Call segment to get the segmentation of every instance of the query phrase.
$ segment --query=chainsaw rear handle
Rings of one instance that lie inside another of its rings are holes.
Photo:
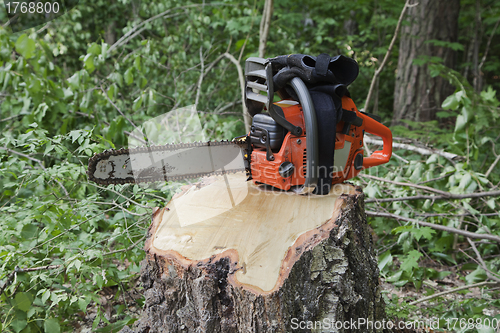
[[[392,153],[392,132],[386,126],[375,120],[369,116],[362,114],[360,115],[363,119],[364,128],[365,132],[376,135],[382,138],[383,142],[383,149],[373,152],[370,156],[363,159],[363,168],[368,168],[386,163],[390,160]]]

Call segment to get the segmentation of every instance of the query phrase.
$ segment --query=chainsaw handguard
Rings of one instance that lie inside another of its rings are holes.
[[[389,162],[392,154],[392,134],[390,130],[386,126],[366,115],[361,115],[363,119],[364,128],[365,132],[376,135],[382,138],[383,142],[383,149],[373,152],[370,156],[363,159],[363,167],[364,169],[383,164]]]

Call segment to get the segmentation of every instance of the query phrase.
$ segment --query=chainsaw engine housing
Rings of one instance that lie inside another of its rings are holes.
[[[284,190],[288,190],[293,186],[298,186],[304,184],[307,167],[306,130],[301,105],[294,101],[284,101],[274,103],[281,107],[287,120],[294,125],[302,127],[302,135],[296,136],[290,133],[286,134],[278,151],[272,153],[273,159],[267,159],[266,145],[251,136],[253,149],[251,154],[252,176],[253,181],[258,184],[263,183]],[[363,167],[363,126],[351,126],[342,121],[337,124],[337,130],[335,146],[334,171],[332,178],[332,184],[336,184],[357,175]],[[343,97],[342,102],[343,109],[353,111],[362,119],[366,116],[359,112],[351,98]],[[260,116],[272,121],[271,116],[259,114]]]

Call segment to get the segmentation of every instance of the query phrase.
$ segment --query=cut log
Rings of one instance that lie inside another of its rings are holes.
[[[336,185],[328,196],[303,196],[292,193],[277,192],[246,182],[244,176],[232,175],[205,181],[205,186],[194,186],[181,195],[176,197],[164,208],[155,211],[145,247],[147,257],[141,264],[141,277],[145,294],[145,303],[142,315],[132,328],[126,328],[121,332],[278,332],[339,331],[374,332],[376,323],[386,320],[383,302],[381,298],[377,263],[372,244],[370,229],[366,223],[362,190],[349,184]],[[372,320],[372,329],[359,327],[346,329],[345,322],[357,323]]]

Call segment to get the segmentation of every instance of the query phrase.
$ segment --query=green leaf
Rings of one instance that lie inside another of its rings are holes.
[[[387,282],[394,282],[399,281],[402,275],[403,271],[400,270],[398,271],[397,272],[386,279]]]
[[[86,312],[87,307],[90,302],[91,302],[91,298],[89,297],[85,297],[83,298],[79,298],[78,301],[78,305],[81,311]]]
[[[491,88],[493,87],[489,86],[487,90],[488,91],[482,91],[480,95],[481,95],[481,97],[487,101],[495,101],[496,99],[496,91]]]
[[[487,326],[481,326],[483,327],[478,327],[477,329],[477,333],[495,333],[495,331],[493,327]]]
[[[492,198],[490,199],[486,202],[489,208],[491,208],[493,211],[496,207],[496,202],[494,198]]]
[[[95,56],[100,55],[102,51],[101,47],[98,46],[97,43],[92,43],[90,47],[88,49],[88,53],[89,53]]]
[[[35,42],[31,39],[25,34],[22,34],[17,40],[15,46],[16,51],[20,54],[25,58],[27,59],[31,58],[35,56],[35,52],[36,46]]]
[[[434,164],[439,162],[439,155],[435,154],[433,154],[427,159],[426,164]]]
[[[141,57],[139,56],[134,59],[134,66],[140,73],[141,69]]]
[[[129,68],[124,74],[125,83],[128,85],[132,84],[134,79],[133,72],[133,68]]]
[[[448,109],[455,110],[458,108],[459,104],[456,94],[452,94],[445,99],[442,104],[441,107],[446,110]]]
[[[92,326],[93,330],[95,330],[99,324],[101,320],[101,314],[98,312],[93,322]]]
[[[440,111],[436,113],[437,118],[448,118],[454,116],[454,113],[446,111]]]
[[[50,290],[46,290],[43,294],[41,300],[42,298],[42,301],[45,305],[45,303],[49,298],[51,294]]]
[[[94,56],[90,53],[86,55],[83,61],[84,61],[84,68],[86,69],[91,73],[93,72],[95,68],[94,61]]]
[[[21,232],[21,237],[24,241],[25,240],[32,238],[37,234],[38,228],[36,225],[32,224],[28,224],[24,226]]]
[[[380,272],[381,271],[390,263],[392,263],[393,259],[393,258],[389,249],[387,251],[380,255],[379,258],[379,262],[378,266]]]
[[[484,270],[483,269],[478,267],[472,272],[465,277],[466,280],[468,284],[472,284],[481,282],[486,280],[487,278],[487,276]]]
[[[28,319],[32,317],[37,311],[37,307],[31,307],[29,311],[27,313],[27,317]]]
[[[450,255],[439,252],[432,252],[432,255],[438,258],[443,259],[455,265],[457,265],[457,263],[454,258]]]
[[[78,90],[80,85],[80,77],[79,73],[75,73],[67,80],[71,88],[73,88],[73,90]]]
[[[416,240],[419,241],[422,236],[428,240],[432,239],[434,233],[435,235],[436,231],[429,227],[421,227],[419,228],[415,228],[410,231],[413,233]]]
[[[27,325],[27,323],[26,319],[21,319],[17,318],[12,321],[11,325],[14,330],[14,332],[18,333],[19,332],[23,330]]]
[[[114,97],[115,89],[115,85],[113,85],[115,84],[111,85],[107,92],[107,96],[112,100]]]
[[[103,42],[101,48],[101,54],[104,59],[105,59],[107,55],[108,45],[108,44]]]
[[[138,97],[138,98],[134,100],[132,109],[134,110],[132,111],[136,111],[141,107],[142,103],[143,96],[142,95]]]
[[[462,177],[459,184],[459,188],[464,189],[469,185],[472,180],[471,174],[469,173],[467,173],[462,176]]]
[[[465,128],[466,124],[466,118],[462,115],[458,115],[456,119],[456,123],[454,133],[460,132]]]
[[[50,318],[44,321],[44,328],[45,332],[56,333],[60,333],[60,325],[58,320],[54,318]]]
[[[117,332],[121,330],[124,326],[132,324],[137,319],[133,318],[131,320],[130,316],[129,318],[123,320],[117,321],[116,322],[101,328],[96,329],[96,332]]]
[[[31,294],[26,292],[20,292],[16,294],[15,299],[15,303],[17,308],[22,311],[26,312],[31,308],[32,302],[33,299]]]
[[[415,250],[411,250],[406,257],[401,265],[401,269],[406,272],[411,272],[414,268],[418,268],[418,262],[419,258],[423,255],[420,252]]]

